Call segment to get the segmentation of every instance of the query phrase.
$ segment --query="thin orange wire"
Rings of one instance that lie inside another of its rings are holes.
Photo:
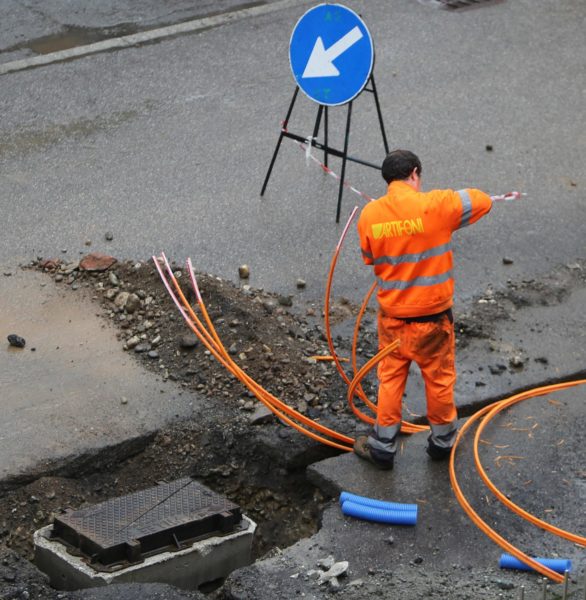
[[[366,311],[369,302],[377,286],[377,282],[374,281],[364,298],[357,316],[353,332],[352,349],[351,358],[352,356],[352,365],[354,376],[355,377],[358,371],[357,362],[357,351],[358,339],[362,318]],[[364,396],[364,400],[368,407],[376,414],[377,412],[377,406],[366,397],[366,396],[360,383],[357,388]]]
[[[364,376],[382,360],[397,348],[400,344],[399,340],[396,340],[384,348],[363,365],[351,382],[349,386],[347,395],[350,406],[354,409],[353,398],[360,383]]]
[[[330,298],[334,272],[339,256],[343,241],[351,223],[359,207],[354,208],[343,230],[342,234],[334,252],[330,265],[326,284],[326,288],[324,302],[324,320],[326,337],[330,351],[335,363],[338,372],[346,384],[350,385],[350,379],[346,374],[339,359],[332,340],[330,318]],[[352,409],[356,416],[366,423],[374,424],[376,420],[353,407]],[[374,406],[366,396],[362,390],[359,390],[358,395],[365,404]],[[376,413],[376,407],[372,410]]]

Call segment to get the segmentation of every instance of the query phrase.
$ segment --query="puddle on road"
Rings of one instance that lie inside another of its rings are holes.
[[[79,297],[66,297],[58,287],[42,287],[44,274],[22,271],[9,278],[0,278],[0,395],[2,403],[2,417],[0,421],[0,478],[26,472],[48,457],[58,459],[80,452],[95,451],[102,447],[141,435],[174,418],[181,418],[191,413],[192,398],[169,388],[162,395],[157,376],[145,372],[130,355],[120,352],[120,344],[114,332],[93,316],[90,306]],[[6,339],[9,334],[18,334],[27,341],[24,349],[10,347]]]
[[[95,43],[109,39],[131,35],[143,31],[180,24],[194,19],[217,16],[259,6],[263,6],[270,3],[266,0],[258,0],[249,2],[238,3],[234,6],[214,10],[213,6],[198,8],[183,18],[168,20],[163,19],[159,22],[142,28],[133,23],[124,23],[108,27],[85,27],[73,25],[64,25],[61,31],[46,36],[24,41],[4,49],[0,50],[0,54],[22,51],[28,51],[38,55],[45,55]]]
[[[25,41],[5,49],[1,52],[13,52],[21,50],[28,50],[38,55],[44,55],[102,41],[108,39],[128,35],[135,33],[139,30],[137,26],[130,24],[125,24],[108,28],[91,28],[66,25],[60,32],[34,39]]]
[[[79,46],[94,43],[106,39],[98,31],[79,28],[69,28],[66,32],[43,37],[31,41],[25,46],[37,54],[47,54],[58,51],[70,49]]]

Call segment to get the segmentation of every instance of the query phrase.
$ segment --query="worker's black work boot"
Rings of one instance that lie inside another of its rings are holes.
[[[438,446],[429,438],[428,445],[426,451],[432,460],[437,461],[444,461],[449,459],[452,449]]]
[[[353,449],[355,454],[359,457],[369,462],[381,470],[391,470],[394,465],[394,456],[392,455],[388,458],[382,460],[373,456],[372,450],[368,444],[368,436],[359,436],[355,441]]]

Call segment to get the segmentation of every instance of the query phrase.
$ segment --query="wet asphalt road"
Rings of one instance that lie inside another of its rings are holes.
[[[306,296],[321,303],[328,265],[343,225],[334,223],[337,183],[306,160],[293,142],[285,141],[264,199],[258,195],[294,87],[287,56],[290,31],[307,6],[300,1],[298,6],[144,46],[116,51],[1,76],[0,99],[3,117],[0,127],[0,207],[5,225],[0,251],[7,262],[25,261],[37,255],[73,258],[87,249],[84,242],[122,258],[145,258],[162,249],[173,259],[193,258],[196,268],[236,280],[239,264],[250,264],[252,285],[294,294],[298,276],[308,281]],[[375,73],[390,144],[416,150],[424,162],[424,187],[460,187],[473,184],[495,194],[517,188],[529,194],[522,202],[498,205],[482,223],[456,234],[457,296],[462,302],[489,286],[501,287],[509,279],[532,278],[584,255],[584,161],[586,141],[581,113],[584,105],[584,6],[579,3],[554,4],[544,1],[504,2],[459,12],[436,10],[412,0],[350,2],[370,27],[376,49]],[[384,155],[371,96],[362,96],[355,102],[349,150],[355,155],[377,163]],[[359,300],[370,284],[370,272],[361,265],[353,229],[338,267],[335,293]],[[350,164],[346,177],[359,189],[374,197],[385,191],[378,173],[365,167]],[[313,127],[315,105],[301,97],[291,120],[291,129],[307,136]],[[341,144],[346,109],[332,111],[330,129],[334,144]],[[361,199],[345,192],[342,221]],[[104,241],[106,230],[115,233],[111,244]],[[150,19],[168,23],[168,18],[156,13]],[[512,265],[502,265],[504,255],[514,260]]]

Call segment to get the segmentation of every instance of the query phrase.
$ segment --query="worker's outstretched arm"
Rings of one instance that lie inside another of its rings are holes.
[[[480,190],[472,188],[467,188],[453,192],[455,225],[454,229],[465,227],[477,221],[489,212],[492,207],[492,201],[490,196],[484,192]]]

